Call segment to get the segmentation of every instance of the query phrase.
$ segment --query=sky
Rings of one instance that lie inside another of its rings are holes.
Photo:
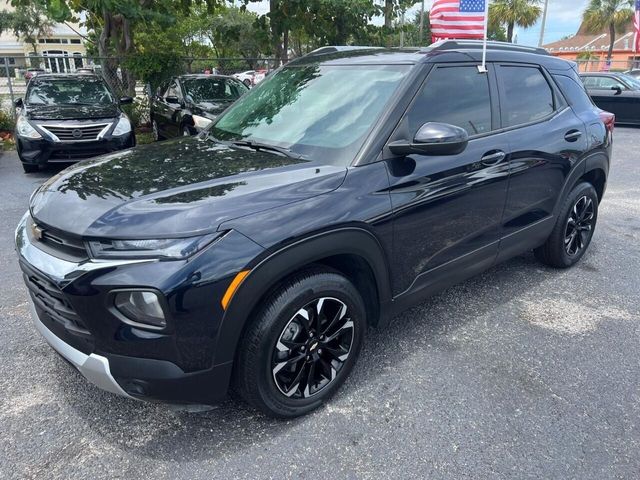
[[[587,6],[588,0],[549,0],[549,9],[547,17],[547,23],[544,43],[550,43],[566,36],[575,34],[578,30],[583,12]],[[517,42],[524,45],[537,46],[541,28],[541,20],[535,25],[528,29],[516,29],[517,37]],[[263,0],[259,2],[253,2],[248,5],[248,9],[259,14],[263,14],[269,12],[269,4],[268,0]],[[416,2],[412,8],[407,12],[407,18],[412,18],[414,13],[420,11],[420,2]],[[430,8],[433,0],[425,0],[425,10]],[[374,19],[374,23],[378,24],[382,24],[382,19]]]

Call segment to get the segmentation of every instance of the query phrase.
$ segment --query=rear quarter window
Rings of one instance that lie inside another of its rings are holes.
[[[565,75],[555,74],[553,77],[567,100],[576,113],[580,113],[586,111],[591,111],[594,109],[594,105],[583,84],[577,82],[573,79]]]

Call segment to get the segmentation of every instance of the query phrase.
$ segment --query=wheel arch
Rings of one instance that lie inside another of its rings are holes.
[[[556,203],[553,215],[557,215],[562,204],[567,195],[580,183],[585,181],[592,184],[598,193],[599,202],[605,194],[607,177],[609,169],[609,161],[607,155],[602,152],[598,152],[585,159],[571,171],[566,180],[561,194]]]
[[[367,309],[368,323],[375,326],[379,324],[381,319],[386,318],[391,300],[391,287],[389,277],[389,269],[384,251],[377,238],[365,228],[347,227],[340,229],[316,234],[264,253],[253,263],[253,267],[235,293],[225,312],[216,341],[214,364],[222,364],[233,360],[241,337],[252,316],[265,297],[285,279],[294,273],[313,265],[324,265],[341,273],[351,280],[362,295]]]

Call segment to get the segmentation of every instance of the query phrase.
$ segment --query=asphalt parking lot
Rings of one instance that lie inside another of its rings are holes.
[[[577,268],[559,272],[539,265],[531,254],[523,255],[443,293],[396,318],[388,329],[369,332],[364,350],[352,377],[331,403],[307,417],[287,422],[268,419],[230,401],[207,413],[178,412],[162,405],[146,404],[104,393],[86,382],[47,346],[29,320],[27,298],[13,249],[13,229],[26,209],[31,191],[57,170],[24,176],[14,152],[0,155],[0,325],[0,478],[252,479],[271,478],[393,478],[502,479],[526,478],[585,479],[640,479],[640,130],[617,128],[612,172],[592,246]]]

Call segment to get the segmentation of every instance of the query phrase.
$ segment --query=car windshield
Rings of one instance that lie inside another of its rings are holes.
[[[281,147],[310,159],[338,165],[349,165],[360,149],[367,135],[410,68],[408,65],[359,65],[339,66],[311,65],[299,67],[288,67],[269,77],[237,102],[213,124],[209,132],[215,139],[230,141],[248,141]]]
[[[632,87],[632,89],[636,90],[640,89],[640,80],[632,76],[627,74],[620,75],[624,81]]]
[[[218,78],[212,77],[210,78],[197,78],[183,79],[182,84],[186,95],[195,103],[214,101],[234,101],[248,91],[248,88],[242,83],[232,79]]]
[[[115,103],[115,101],[112,95],[102,80],[97,78],[46,78],[38,77],[38,80],[32,81],[29,85],[26,97],[26,103],[34,105],[81,105],[90,104],[90,105]]]

